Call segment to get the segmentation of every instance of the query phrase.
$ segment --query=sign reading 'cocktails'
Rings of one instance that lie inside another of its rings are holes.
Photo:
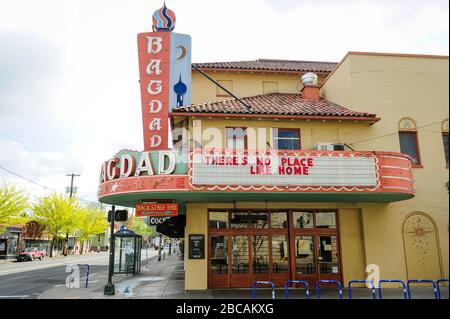
[[[286,186],[377,186],[375,158],[370,156],[331,156],[303,155],[299,156],[264,154],[245,155],[229,154],[212,154],[206,153],[198,154],[194,153],[192,165],[192,184],[197,185],[263,185]]]

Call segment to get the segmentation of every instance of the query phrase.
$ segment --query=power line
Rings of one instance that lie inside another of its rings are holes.
[[[398,131],[394,131],[393,133],[386,134],[370,138],[353,142],[347,143],[348,144],[352,145],[358,143],[369,141],[376,139],[377,139],[390,136],[397,134],[398,134]],[[416,127],[416,130],[430,126],[443,123],[440,120],[439,122],[435,122],[431,123]]]
[[[50,190],[54,192],[58,192],[58,191],[54,189],[36,182],[19,174],[12,171],[8,169],[1,166],[0,165],[0,169],[1,169],[9,173],[25,180],[36,185],[48,190]],[[98,204],[98,202],[95,202],[78,197],[76,198],[79,200],[85,202],[96,204]]]
[[[27,181],[43,188],[54,192],[58,192],[58,191],[54,189],[44,185],[38,183],[32,180],[21,175],[10,170],[0,166],[0,169],[2,169],[13,175],[14,175]],[[2,135],[7,138],[23,146],[27,146],[26,144],[16,139],[3,131],[0,131],[0,135]],[[98,204],[100,202],[96,202],[77,197],[78,200],[85,202],[94,204]],[[34,155],[44,160],[48,160],[48,159],[41,156],[37,153],[34,154]],[[73,186],[73,177],[72,179],[72,186],[70,187],[71,191],[70,197],[72,196]],[[72,174],[75,176],[79,176],[81,175]],[[71,176],[70,173],[69,175],[65,175],[67,176]]]
[[[25,145],[25,144],[12,137],[12,136],[8,134],[3,131],[0,131],[0,134],[19,144]]]
[[[3,169],[5,171],[9,172],[9,173],[14,175],[27,181],[44,188],[52,191],[57,192],[56,190],[46,186],[38,183],[21,175],[14,172],[1,166],[0,165],[0,169]]]

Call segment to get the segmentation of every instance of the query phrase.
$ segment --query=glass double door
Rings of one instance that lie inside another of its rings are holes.
[[[287,235],[212,235],[210,239],[210,286],[217,288],[227,288],[250,287],[253,282],[259,280],[271,280],[277,285],[283,285],[288,279],[305,280],[313,287],[318,279],[327,279],[342,280],[340,275],[339,250],[337,236],[331,235],[295,235],[291,246]],[[295,258],[289,259],[290,249]]]
[[[341,280],[337,219],[336,212],[311,211],[301,212],[294,211],[284,212],[269,211],[264,213],[259,212],[239,213],[240,219],[236,218],[237,212],[219,212],[210,213],[210,218],[208,274],[208,288],[227,288],[250,287],[254,281],[263,281],[270,280],[277,286],[284,286],[286,280],[305,280],[313,287],[318,279],[324,279]],[[268,224],[261,220],[271,220]]]
[[[267,280],[282,283],[289,279],[289,248],[287,235],[257,234],[250,235],[216,235],[210,236],[210,286],[217,288],[227,288],[250,287],[254,281],[263,280]]]

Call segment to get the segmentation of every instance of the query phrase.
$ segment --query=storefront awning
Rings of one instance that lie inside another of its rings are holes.
[[[169,192],[157,193],[139,192],[137,193],[131,193],[107,196],[100,199],[103,203],[123,206],[128,207],[135,207],[136,204],[145,201],[171,198],[181,204],[191,202],[231,202],[235,201],[244,202],[263,202],[267,201],[272,202],[373,202],[388,203],[410,199],[414,195],[401,193],[359,193],[355,194],[335,193],[263,193],[259,192],[255,193],[248,192],[244,193],[210,192],[206,193],[200,192],[189,192],[179,193]]]

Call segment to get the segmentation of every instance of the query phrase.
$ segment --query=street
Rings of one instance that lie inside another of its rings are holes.
[[[80,255],[70,255],[66,257],[56,257],[52,258],[46,257],[43,261],[13,262],[0,261],[0,299],[9,299],[13,298],[28,299],[28,298],[35,299],[42,293],[47,290],[56,287],[61,287],[65,285],[66,279],[69,274],[66,270],[67,266],[73,264],[88,264],[90,268],[89,283],[94,283],[100,278],[107,277],[108,265],[108,253],[105,252]],[[149,249],[147,255],[145,249],[141,252],[141,259],[143,260],[142,267],[147,266],[144,261],[147,257],[151,259],[155,258],[156,250]],[[86,277],[86,267],[80,267],[80,285],[84,285]]]
[[[0,298],[37,298],[39,294],[53,287],[65,285],[66,279],[69,273],[66,273],[66,266],[72,264],[90,264],[90,273],[89,280],[94,281],[101,276],[105,276],[107,270],[108,254],[104,252],[101,253],[97,253],[82,255],[71,255],[66,257],[46,258],[42,261],[24,262],[0,262]],[[84,285],[85,273],[85,268],[80,268],[80,275]]]

